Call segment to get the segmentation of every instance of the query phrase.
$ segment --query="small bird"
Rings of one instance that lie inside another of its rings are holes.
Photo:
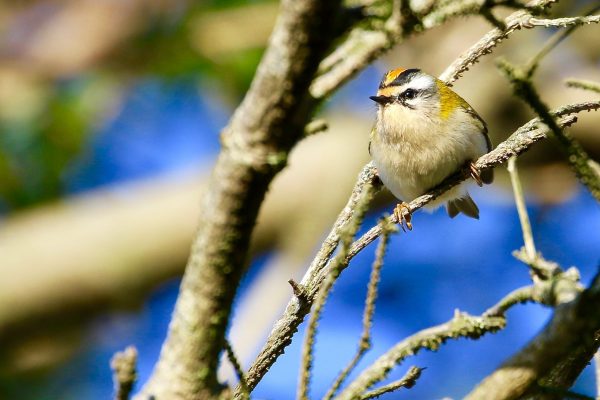
[[[412,229],[410,208],[406,202],[415,199],[441,183],[444,179],[468,164],[472,177],[479,186],[493,182],[493,169],[479,171],[472,162],[491,150],[491,143],[487,133],[486,123],[467,102],[440,80],[417,69],[403,69],[399,68],[387,72],[383,77],[376,96],[369,97],[378,104],[376,123],[370,135],[369,150],[382,182],[401,202],[394,208],[394,214],[403,228],[405,222],[408,229]],[[430,210],[447,203],[447,212],[452,219],[459,213],[478,220],[479,209],[466,190],[465,181],[426,206]]]

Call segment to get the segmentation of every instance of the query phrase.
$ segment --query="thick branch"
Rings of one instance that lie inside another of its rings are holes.
[[[212,175],[211,190],[204,199],[202,213],[202,226],[196,237],[186,269],[167,338],[152,376],[139,397],[154,395],[158,398],[181,399],[199,398],[208,399],[218,396],[221,389],[216,377],[219,355],[224,346],[224,338],[233,299],[245,266],[250,236],[261,204],[269,185],[275,174],[283,168],[289,151],[302,136],[316,103],[307,93],[306,88],[312,80],[319,63],[335,38],[335,21],[340,9],[340,1],[285,0],[265,54],[248,93],[222,134],[223,148]]]

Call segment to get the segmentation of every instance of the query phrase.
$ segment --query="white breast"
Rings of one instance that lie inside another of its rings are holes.
[[[398,105],[396,109],[388,107],[379,110],[380,115],[377,123],[371,145],[371,154],[383,183],[398,199],[408,202],[423,194],[440,183],[445,178],[457,170],[469,160],[475,159],[486,152],[486,141],[479,129],[472,121],[473,117],[462,111],[457,111],[441,124],[433,122],[435,120],[425,113],[415,112]],[[433,204],[434,208],[453,198],[459,197],[465,193],[464,186],[460,185]]]

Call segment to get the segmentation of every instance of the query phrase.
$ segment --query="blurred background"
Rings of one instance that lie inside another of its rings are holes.
[[[112,394],[110,356],[130,344],[139,350],[139,382],[147,380],[164,339],[194,230],[201,222],[196,216],[208,173],[219,149],[218,133],[247,90],[278,11],[278,2],[241,0],[192,2],[184,0],[33,0],[0,3],[0,399],[107,399]],[[320,112],[331,128],[305,140],[293,152],[287,168],[278,176],[264,204],[254,238],[253,259],[239,295],[229,336],[244,366],[248,366],[291,294],[287,279],[301,277],[314,252],[346,200],[357,175],[368,158],[367,145],[375,109],[368,97],[374,93],[383,72],[392,67],[418,67],[436,75],[491,27],[482,18],[468,18],[434,29],[397,47],[338,92]],[[358,370],[405,336],[451,318],[455,309],[479,314],[514,288],[529,283],[528,269],[510,255],[523,244],[507,175],[499,169],[494,185],[470,191],[481,208],[481,220],[447,218],[444,211],[414,215],[414,232],[393,236],[388,251],[374,319],[373,348]],[[600,262],[600,207],[576,181],[557,149],[548,141],[518,159],[538,250],[564,267],[577,265],[586,284]],[[540,330],[551,312],[537,304],[510,310],[507,329],[477,341],[450,342],[435,353],[421,353],[390,375],[396,379],[412,364],[427,368],[415,388],[386,398],[459,398]],[[454,88],[487,120],[495,145],[532,117],[526,106],[511,97],[511,88],[495,68],[492,60],[500,54],[515,62],[526,62],[555,30],[540,28],[518,33],[464,75]],[[321,397],[356,349],[373,246],[354,259],[334,289],[319,328],[313,395]],[[543,60],[535,79],[546,103],[553,106],[595,98],[588,92],[564,87],[564,79],[571,77],[600,81],[600,25],[579,29]],[[254,391],[257,399],[294,399],[302,332]],[[600,159],[599,113],[585,113],[571,132],[594,158]],[[382,193],[362,230],[366,230],[394,206],[390,194]],[[562,1],[553,11],[560,16],[580,14],[595,1]],[[577,382],[576,391],[594,396],[593,372],[588,369]],[[226,361],[220,373],[224,381],[236,383]]]

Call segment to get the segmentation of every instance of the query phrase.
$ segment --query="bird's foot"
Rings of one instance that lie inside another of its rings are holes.
[[[477,185],[481,187],[483,186],[483,182],[481,178],[480,172],[473,162],[469,163],[470,173],[471,176],[477,184]]]
[[[405,201],[396,205],[394,209],[394,216],[395,216],[403,231],[406,232],[404,225],[406,225],[406,227],[410,232],[412,229],[412,214],[411,210],[409,206]]]

